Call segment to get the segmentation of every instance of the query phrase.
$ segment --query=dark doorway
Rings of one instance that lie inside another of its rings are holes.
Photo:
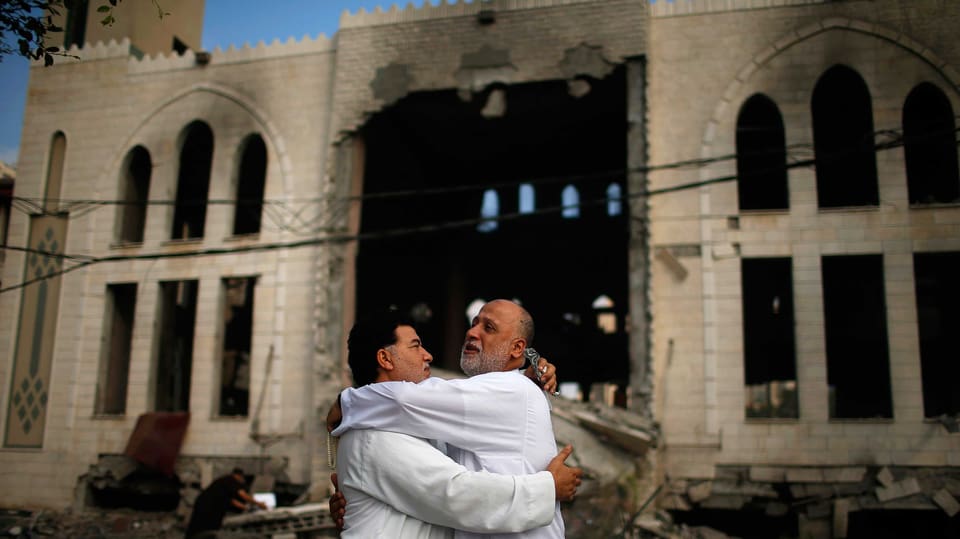
[[[626,81],[622,67],[603,80],[591,80],[591,93],[578,99],[568,94],[566,81],[549,81],[505,87],[507,109],[502,117],[486,119],[481,115],[486,93],[464,103],[454,90],[413,93],[371,119],[363,130],[366,154],[361,231],[368,236],[359,244],[357,264],[357,313],[388,304],[411,312],[420,321],[420,334],[438,366],[459,371],[459,351],[467,325],[467,307],[477,299],[516,298],[530,311],[536,323],[536,348],[558,367],[560,381],[578,381],[585,396],[591,383],[603,381],[625,385],[628,378],[627,321],[628,224],[626,207],[625,165],[627,160]],[[576,189],[579,212],[564,208],[571,185]],[[608,193],[614,193],[618,202],[608,205]],[[604,295],[599,311],[594,304]]]

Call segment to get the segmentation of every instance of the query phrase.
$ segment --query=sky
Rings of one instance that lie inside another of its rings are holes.
[[[300,41],[305,35],[315,38],[322,33],[331,38],[337,30],[340,16],[345,9],[356,13],[361,7],[369,11],[378,6],[387,9],[395,3],[402,7],[410,4],[421,6],[426,2],[437,4],[439,0],[275,0],[267,2],[262,0],[206,0],[202,41],[202,48],[211,52],[218,46],[224,50],[232,44],[240,48],[245,43],[255,46],[259,40],[269,45],[275,39],[285,42],[290,36]],[[16,55],[0,58],[0,145],[0,160],[15,166],[18,156],[30,62]]]

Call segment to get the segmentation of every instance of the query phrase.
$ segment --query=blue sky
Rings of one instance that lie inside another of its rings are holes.
[[[275,39],[285,41],[291,36],[298,40],[307,35],[313,38],[322,33],[330,37],[336,32],[341,13],[345,10],[355,12],[361,8],[372,10],[378,5],[386,9],[393,3],[404,6],[410,3],[419,6],[427,2],[436,4],[438,0],[277,0],[267,2],[260,0],[206,0],[203,33],[203,49],[212,50],[219,45],[223,50],[232,44],[238,46],[248,43],[252,46],[261,40],[268,44]],[[29,70],[28,60],[10,55],[0,60],[0,88],[0,160],[12,164],[16,163],[21,133]]]

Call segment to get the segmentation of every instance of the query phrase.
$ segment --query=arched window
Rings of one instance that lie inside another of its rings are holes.
[[[579,193],[576,187],[572,185],[568,185],[563,190],[561,195],[562,205],[563,206],[562,213],[563,218],[579,218]]]
[[[879,205],[877,173],[874,145],[874,133],[870,93],[865,83],[858,73],[846,66],[836,65],[827,70],[818,81],[813,92],[812,107],[818,202],[820,208],[834,207]]]
[[[194,121],[185,128],[181,136],[179,172],[171,239],[203,238],[204,230],[213,148],[213,134],[208,125],[200,121]]]
[[[535,193],[533,185],[527,183],[519,185],[519,213],[524,214],[532,213],[535,209]]]
[[[136,146],[126,155],[121,173],[120,197],[123,203],[120,207],[119,214],[119,221],[118,240],[122,242],[142,242],[144,238],[144,233],[147,205],[152,168],[151,158],[148,151],[142,146]]]
[[[955,123],[952,108],[949,101],[941,90],[933,84],[925,82],[918,85],[910,93],[905,102],[903,112],[904,151],[910,204],[918,204],[956,201],[960,196],[960,175],[958,169]]]
[[[254,134],[247,137],[241,146],[241,154],[237,176],[236,202],[233,229],[234,235],[259,233],[261,224],[267,162],[267,153],[265,143],[260,135]]]
[[[44,192],[44,210],[50,212],[55,212],[59,211],[59,201],[61,193],[65,161],[65,157],[67,141],[63,132],[58,131],[53,136],[51,140],[50,150],[48,158],[47,179]]]
[[[617,183],[611,183],[606,190],[607,206],[607,210],[608,216],[619,216],[622,212],[622,191],[621,186]]]
[[[499,214],[499,197],[495,190],[491,189],[484,192],[481,210],[481,218],[485,219],[476,226],[478,231],[484,233],[492,232],[497,229],[498,224],[496,220]]]
[[[755,94],[744,103],[737,118],[736,140],[739,210],[752,210],[785,209],[789,207],[784,126],[781,114],[775,103],[765,95]]]

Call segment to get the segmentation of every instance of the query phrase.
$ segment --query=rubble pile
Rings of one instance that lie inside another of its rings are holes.
[[[146,512],[123,509],[74,511],[69,509],[62,511],[37,511],[8,509],[0,511],[0,537],[19,538],[39,538],[43,537],[81,539],[182,539],[184,531],[183,525],[174,514],[167,512]]]

